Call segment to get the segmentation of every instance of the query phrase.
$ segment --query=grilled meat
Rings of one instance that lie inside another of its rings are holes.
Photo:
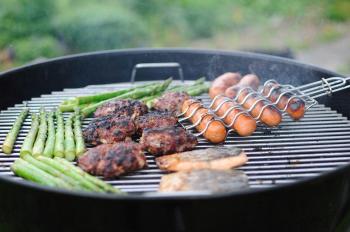
[[[247,176],[241,171],[235,170],[220,170],[200,169],[202,170],[183,171],[177,172],[172,174],[164,175],[161,180],[159,188],[159,191],[163,192],[184,191],[198,191],[221,192],[229,192],[249,188],[248,180]]]
[[[129,116],[133,119],[148,112],[148,109],[146,105],[139,101],[135,100],[113,100],[115,101],[110,101],[97,108],[97,109],[94,114],[94,117],[100,117],[112,114],[112,115],[117,116]]]
[[[89,149],[85,154],[78,159],[78,166],[89,173],[95,175],[100,175],[109,178],[116,177],[128,172],[137,170],[146,167],[147,165],[146,159],[142,149],[141,145],[133,142],[119,142],[121,143],[110,144],[106,144],[100,145],[94,148]]]
[[[137,129],[137,134],[142,135],[143,130],[147,128],[162,128],[171,126],[175,126],[177,123],[177,118],[169,113],[167,112],[153,111],[139,117],[135,120],[135,124]]]
[[[136,129],[133,121],[130,117],[126,116],[120,116],[120,117],[112,115],[105,116],[93,119],[89,124],[83,131],[83,135],[86,142],[95,145],[103,143],[114,143],[119,141],[123,141],[127,138],[131,137],[135,133]]]
[[[212,148],[190,151],[168,155],[156,158],[156,161],[159,168],[163,170],[174,171],[183,171],[197,169],[206,169],[225,170],[240,166],[246,163],[248,159],[244,152],[240,149],[235,147],[216,147]]]
[[[177,115],[181,113],[181,108],[183,104],[184,101],[190,98],[190,97],[187,93],[183,92],[168,92],[164,94],[154,102],[153,107],[157,110],[162,111],[166,111],[170,112],[175,115]]]
[[[197,138],[193,135],[188,132],[184,129],[180,127],[167,127],[165,128],[161,128],[145,129],[140,140],[140,142],[145,150],[152,154],[157,156],[162,155],[169,154],[177,152],[180,152],[193,149],[197,144]]]

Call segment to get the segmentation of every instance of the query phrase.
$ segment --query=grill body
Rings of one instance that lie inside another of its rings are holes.
[[[326,174],[290,184],[268,189],[254,189],[242,193],[207,196],[140,197],[136,195],[126,198],[117,198],[71,193],[39,187],[27,182],[15,182],[7,177],[0,177],[0,225],[9,231],[47,231],[52,228],[62,231],[78,230],[82,229],[98,231],[104,229],[111,228],[123,231],[159,230],[168,231],[225,231],[234,229],[247,231],[251,230],[308,231],[332,231],[342,218],[348,203],[349,173],[350,168],[346,165]],[[182,64],[185,79],[194,79],[200,76],[207,76],[209,80],[226,71],[254,72],[265,80],[273,78],[280,82],[298,85],[316,81],[323,77],[335,76],[336,74],[325,70],[284,59],[261,55],[232,52],[188,50],[132,50],[103,52],[62,58],[13,70],[0,75],[0,109],[4,109],[25,100],[65,88],[83,87],[87,85],[129,81],[132,69],[136,63],[161,62],[177,62]],[[346,102],[347,90],[328,98],[322,98],[320,102],[346,116],[350,116],[350,106]],[[136,80],[150,80],[172,75],[176,76],[176,71],[169,69],[149,69],[138,72]]]

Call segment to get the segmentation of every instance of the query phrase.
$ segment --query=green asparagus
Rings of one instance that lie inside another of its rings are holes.
[[[49,157],[53,157],[54,152],[55,140],[55,131],[54,118],[54,114],[53,112],[49,112],[48,117],[48,136],[46,141],[45,148],[43,154],[45,156]]]
[[[82,109],[91,105],[95,103],[90,103],[77,105],[76,103],[72,103],[70,104],[62,104],[59,106],[59,110],[63,112],[70,112],[74,111],[75,107],[76,108]]]
[[[21,156],[27,154],[32,154],[32,151],[33,145],[35,141],[39,126],[39,119],[37,115],[36,114],[32,114],[32,117],[31,128],[28,133],[25,139],[21,148],[20,153]]]
[[[166,92],[186,92],[190,95],[193,96],[197,96],[203,93],[208,92],[209,87],[204,83],[205,79],[204,77],[198,79],[191,85],[187,86],[183,85],[173,86],[172,88],[168,88]],[[152,107],[154,102],[161,94],[158,95],[143,97],[141,100],[150,108]]]
[[[80,175],[87,180],[103,189],[104,191],[116,193],[122,193],[119,189],[115,188],[114,187],[95,177],[90,175],[78,167],[75,166],[66,160],[58,157],[55,157],[55,161],[56,160],[62,165],[69,169],[70,169],[71,172],[74,172]]]
[[[54,154],[55,157],[64,157],[64,123],[62,114],[60,110],[57,110],[56,113],[56,121],[57,127],[55,139]]]
[[[170,87],[167,90],[167,92],[186,92],[190,89],[195,88],[200,85],[204,83],[205,81],[205,77],[201,77],[203,78],[200,78],[194,81],[193,84],[189,85],[178,85]]]
[[[29,109],[28,108],[24,108],[19,115],[16,120],[14,124],[11,129],[7,135],[5,140],[2,146],[2,151],[6,154],[11,154],[15,142],[20,129],[22,124],[26,117],[29,111]]]
[[[196,80],[195,81],[193,84],[194,85],[201,84],[205,83],[206,78],[204,77],[200,77],[202,78],[199,78]]]
[[[137,99],[150,95],[155,95],[163,92],[169,85],[172,81],[172,78],[169,78],[162,83],[153,85],[148,87],[139,89],[139,88],[134,90],[118,96],[110,99],[93,104],[87,107],[82,110],[82,116],[85,117],[89,116],[92,113],[100,106],[109,101],[120,99]]]
[[[37,158],[40,162],[41,161],[63,173],[71,177],[80,183],[81,185],[90,190],[98,192],[102,192],[102,191],[98,186],[84,178],[79,174],[75,172],[70,168],[68,168],[60,163],[55,159],[59,159],[59,157],[56,157],[53,159],[42,156],[40,156]]]
[[[59,109],[64,112],[72,111],[77,107],[81,108],[81,109],[87,106],[88,104],[95,103],[113,98],[123,94],[127,93],[136,89],[141,89],[154,85],[154,83],[150,83],[142,85],[126,89],[109,92],[101,93],[93,95],[83,96],[76,97],[72,99],[66,100],[60,104]]]
[[[26,155],[22,158],[26,161],[36,167],[46,172],[51,175],[60,179],[66,182],[71,185],[74,189],[81,190],[87,190],[87,189],[80,185],[80,183],[71,177],[66,175],[62,172],[43,162],[40,161],[33,157],[29,155]]]
[[[76,108],[75,110],[74,123],[74,133],[76,145],[76,156],[79,157],[84,153],[86,149],[84,139],[82,134],[81,123],[79,108]]]
[[[77,108],[77,104],[73,103],[71,104],[63,104],[59,105],[59,110],[63,112],[68,112],[73,111],[76,106]]]
[[[76,149],[75,145],[73,129],[72,126],[74,114],[71,114],[67,119],[65,123],[65,136],[64,140],[65,148],[65,158],[70,161],[72,161],[75,159],[76,155]]]
[[[64,188],[67,189],[72,189],[72,188],[69,184],[62,180],[49,174],[33,165],[24,160],[20,158],[15,161],[11,167],[12,171],[17,175],[34,182],[42,184],[47,186]]]
[[[210,87],[206,84],[201,84],[201,85],[196,87],[196,88],[190,89],[186,92],[191,96],[197,96],[203,93],[208,92],[209,88]]]
[[[46,113],[44,108],[41,108],[40,113],[40,124],[38,133],[33,147],[33,151],[32,155],[36,157],[43,154],[43,152],[47,136],[47,124]]]
[[[126,89],[114,91],[112,92],[100,93],[100,94],[85,96],[80,96],[75,98],[75,101],[77,105],[85,104],[93,102],[97,102],[109,99],[126,93],[132,91],[136,89],[142,89],[153,85],[156,83],[146,83],[148,84],[141,85]]]
[[[161,94],[157,94],[157,95],[146,96],[140,99],[140,101],[143,101],[145,103],[149,101],[150,100],[157,98],[161,96]]]

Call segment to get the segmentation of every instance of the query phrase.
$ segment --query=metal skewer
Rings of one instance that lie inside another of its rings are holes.
[[[305,111],[306,111],[313,106],[318,103],[316,99],[322,96],[331,96],[333,93],[350,88],[350,77],[345,78],[341,77],[332,77],[328,78],[323,78],[319,81],[314,82],[296,87],[292,85],[283,85],[272,79],[265,82],[262,89],[260,91],[256,91],[249,87],[240,88],[235,98],[231,99],[222,95],[218,95],[213,99],[208,107],[209,111],[207,114],[203,115],[195,122],[190,126],[184,128],[191,129],[199,125],[205,116],[210,115],[214,117],[207,122],[205,129],[195,136],[199,136],[205,133],[212,121],[220,121],[228,128],[227,135],[231,132],[234,131],[233,126],[240,115],[244,114],[250,116],[255,107],[261,102],[267,103],[260,110],[258,114],[254,119],[259,123],[264,110],[271,106],[276,107],[285,96],[289,96],[288,100],[287,100],[283,109],[278,109],[282,114],[286,114],[287,109],[292,100],[301,101],[305,104]],[[178,115],[180,117],[186,114],[192,104],[201,103],[186,117],[180,118],[178,122],[181,122],[189,119],[203,106],[201,101],[196,100],[189,105],[185,111]],[[230,123],[224,123],[225,119],[234,109],[238,109],[242,112],[237,113]],[[224,104],[230,102],[234,104],[227,109],[223,115],[219,116],[214,115],[223,107]],[[256,98],[255,102],[252,103],[249,109],[243,109],[243,105],[252,97]],[[275,90],[279,90],[279,94],[275,101],[271,102],[269,99]],[[270,84],[274,84],[265,95],[263,92],[265,88]],[[212,108],[219,98],[224,98],[214,109]],[[243,99],[241,96],[247,92]]]

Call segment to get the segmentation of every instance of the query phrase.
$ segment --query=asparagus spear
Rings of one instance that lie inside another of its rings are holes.
[[[74,172],[80,175],[87,180],[103,189],[104,191],[116,193],[122,193],[119,189],[115,188],[114,187],[95,177],[88,174],[78,167],[75,166],[66,160],[58,157],[55,157],[55,161],[56,159],[60,164]]]
[[[208,92],[209,88],[210,87],[206,84],[203,84],[195,88],[191,89],[188,90],[187,93],[192,96],[197,96],[205,92]]]
[[[26,137],[24,141],[20,151],[20,155],[22,156],[26,154],[32,154],[32,150],[34,142],[35,141],[38,130],[39,124],[39,119],[37,115],[36,114],[32,114],[32,117],[31,128]]]
[[[200,85],[204,83],[205,81],[205,77],[202,77],[196,80],[195,81],[192,85],[179,85],[173,86],[167,89],[167,93],[168,91],[171,92],[179,92],[183,91],[185,92],[190,89],[193,88],[195,88]]]
[[[144,102],[145,103],[146,103],[150,100],[155,99],[153,98],[157,98],[161,96],[161,94],[157,94],[157,95],[146,96],[141,99],[140,100]]]
[[[57,110],[56,113],[56,119],[57,127],[55,139],[54,154],[54,156],[59,157],[64,157],[64,124],[63,117],[61,111]]]
[[[71,98],[73,99],[68,99],[63,101],[61,104],[62,105],[66,105],[75,104],[76,102],[75,98]]]
[[[56,157],[53,159],[42,156],[40,156],[37,158],[40,162],[41,161],[63,173],[71,177],[80,183],[83,187],[93,191],[99,192],[103,192],[102,191],[100,188],[77,173],[73,171],[72,170],[72,169],[62,165],[55,159],[61,159],[63,158]]]
[[[201,84],[205,83],[205,79],[207,78],[203,77],[200,77],[202,78],[199,78],[195,81],[193,85]]]
[[[73,104],[62,104],[59,106],[59,110],[63,112],[70,112],[74,111],[75,108],[79,108],[81,109],[87,107],[92,104],[93,104],[95,103],[90,103],[77,105],[76,103],[71,103]]]
[[[128,92],[132,90],[133,89],[121,89],[123,90],[119,90],[111,92],[102,93],[94,95],[83,96],[77,97],[75,99],[75,103],[78,105],[85,104],[93,102],[97,102],[109,99],[123,94]]]
[[[64,112],[71,111],[72,111],[77,107],[82,108],[88,104],[93,103],[99,102],[105,100],[127,93],[136,89],[140,89],[154,85],[154,83],[149,83],[147,84],[138,86],[131,88],[120,90],[109,92],[101,93],[93,95],[75,97],[75,98],[64,101],[59,107],[60,110]]]
[[[19,115],[16,120],[11,129],[7,135],[5,140],[2,146],[2,151],[6,154],[11,154],[12,150],[13,150],[13,146],[15,142],[20,129],[22,124],[26,117],[29,111],[29,109],[28,108],[24,108]]]
[[[113,100],[130,98],[131,99],[136,99],[141,98],[148,95],[154,95],[158,94],[162,92],[168,87],[172,80],[172,78],[169,78],[160,84],[156,84],[148,87],[147,88],[137,89],[110,99],[93,104],[87,107],[82,110],[82,116],[85,117],[89,116],[92,113],[100,106],[109,101]]]
[[[20,158],[18,158],[11,167],[12,171],[17,175],[34,182],[48,186],[54,187],[58,187],[68,189],[72,189],[72,187],[64,181],[53,176],[40,169],[24,160]]]
[[[205,78],[204,77],[196,80],[193,85],[187,86],[181,85],[173,87],[174,88],[170,88],[166,91],[173,92],[182,92],[180,91],[186,92],[190,95],[193,96],[197,96],[203,93],[208,92],[209,87],[204,83]],[[154,102],[160,95],[153,95],[155,96],[151,96],[145,97],[142,99],[149,108],[151,108],[152,107]]]
[[[75,110],[74,123],[74,133],[76,145],[76,153],[77,157],[81,156],[85,151],[86,149],[84,139],[82,134],[81,125],[79,108],[76,108]]]
[[[102,93],[93,95],[85,96],[80,96],[75,98],[75,101],[77,105],[85,104],[93,102],[97,102],[109,99],[123,94],[127,93],[136,89],[141,89],[154,85],[154,83],[149,83],[147,84],[141,85],[126,89],[109,92]]]
[[[33,148],[33,156],[37,156],[42,155],[44,149],[45,143],[47,136],[47,124],[46,113],[43,107],[40,110],[40,124],[38,133]]]
[[[47,164],[38,160],[33,157],[29,155],[26,155],[22,158],[26,161],[36,167],[44,171],[49,174],[62,180],[71,185],[74,189],[81,190],[87,190],[87,189],[80,185],[80,183],[71,177],[66,175],[62,172],[61,172]]]
[[[63,104],[59,105],[59,110],[63,112],[68,112],[73,111],[74,108],[78,106],[77,105],[76,103],[71,103],[73,104]]]
[[[55,128],[54,121],[53,116],[54,118],[54,113],[52,112],[51,111],[48,115],[48,137],[46,142],[45,147],[43,154],[44,156],[51,157],[53,156],[55,143]]]
[[[67,119],[65,123],[65,145],[65,158],[70,161],[73,161],[75,158],[76,149],[75,144],[73,131],[72,126],[74,114],[71,114]]]

